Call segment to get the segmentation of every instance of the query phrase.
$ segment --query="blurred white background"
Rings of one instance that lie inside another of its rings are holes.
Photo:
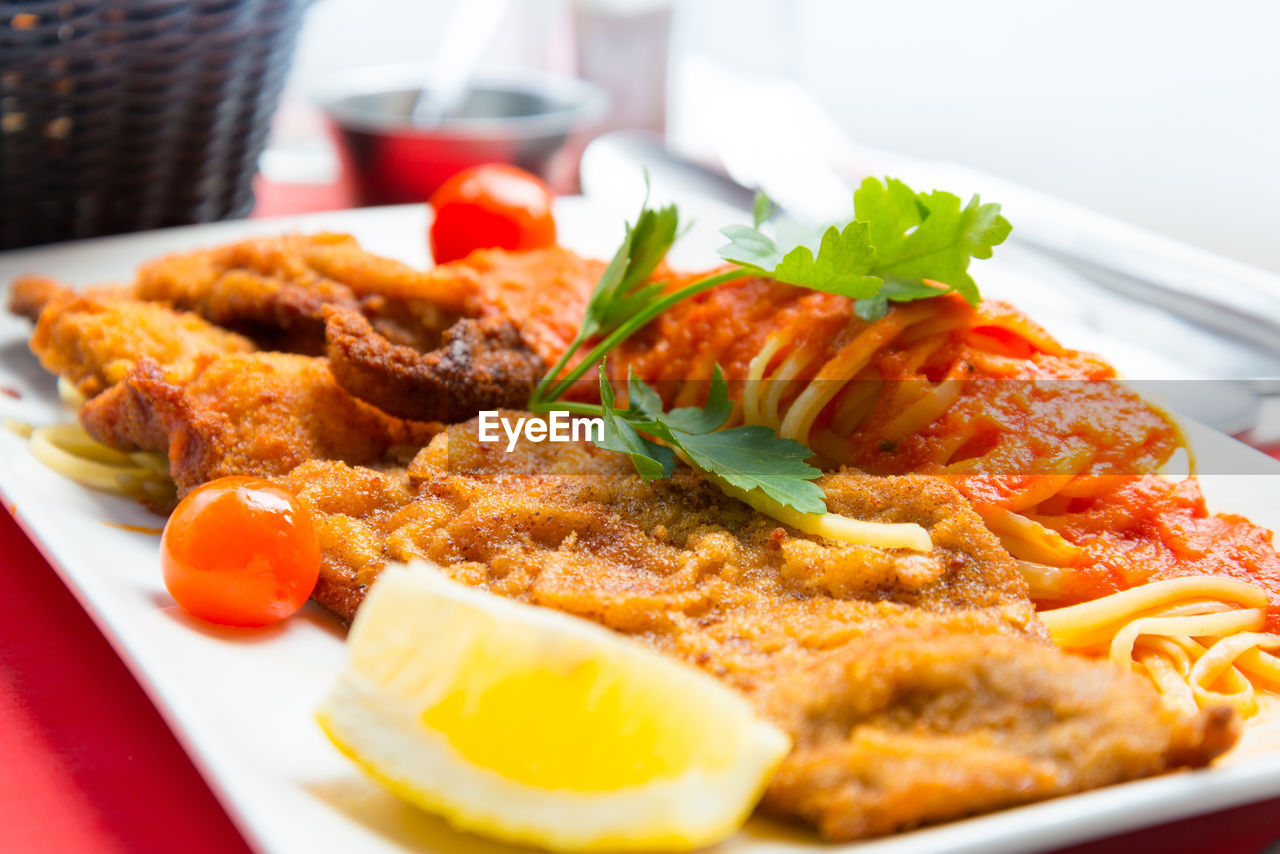
[[[812,92],[857,143],[931,159],[957,162],[1024,184],[1193,244],[1280,272],[1280,50],[1280,3],[1263,0],[1040,0],[936,0],[910,3],[864,0],[717,0],[575,0],[604,6],[674,6],[667,127],[682,146],[696,150],[698,105],[682,88],[682,71],[694,57],[713,59],[727,70],[784,75]],[[294,70],[294,92],[304,91],[332,71],[381,62],[432,59],[453,0],[318,0],[306,23]],[[519,0],[489,56],[490,64],[573,70],[572,0]],[[628,74],[662,76],[658,67],[633,67]],[[741,133],[750,136],[752,116],[740,116]]]

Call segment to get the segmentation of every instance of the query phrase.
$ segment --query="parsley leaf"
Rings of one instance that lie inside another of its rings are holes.
[[[653,425],[647,419],[641,420],[630,409],[619,411],[614,408],[615,396],[601,366],[600,373],[601,416],[604,426],[602,438],[598,443],[600,447],[626,454],[630,458],[638,473],[647,481],[669,478],[674,469],[675,455],[672,449],[644,437],[637,432],[636,426]]]
[[[537,411],[560,397],[612,346],[632,333],[673,301],[669,296],[664,298],[666,283],[648,281],[679,235],[680,225],[678,210],[673,204],[656,210],[649,209],[647,197],[634,224],[627,224],[623,241],[596,284],[575,337],[557,362],[540,381],[530,398],[529,409]],[[563,376],[573,357],[593,337],[616,334],[614,344],[599,347]]]
[[[1005,241],[1013,228],[1001,215],[999,204],[982,204],[976,195],[962,209],[960,197],[941,191],[917,194],[901,181],[889,179],[883,184],[875,178],[868,178],[854,194],[855,218],[868,224],[876,258],[872,272],[882,278],[908,281],[929,279],[948,285],[974,306],[981,300],[977,286],[967,271],[971,258],[991,258],[993,246]],[[925,294],[917,290],[914,295],[898,296],[881,292],[889,300],[916,299],[941,293]]]
[[[976,306],[981,296],[967,269],[972,258],[990,258],[994,247],[1006,239],[1012,228],[996,204],[982,204],[976,195],[962,209],[959,197],[942,191],[918,193],[899,180],[867,178],[854,194],[855,219],[841,228],[832,225],[824,232],[817,252],[801,245],[784,254],[773,239],[758,229],[771,208],[758,194],[753,209],[754,228],[734,224],[721,230],[730,242],[719,250],[720,256],[757,274],[815,290],[845,295],[857,300],[856,314],[869,321],[886,315],[889,302],[927,298],[954,291]],[[941,289],[925,283],[927,279],[949,286]]]
[[[967,267],[973,258],[987,258],[1012,230],[997,204],[982,204],[976,196],[962,208],[959,197],[943,192],[917,193],[901,181],[869,179],[854,194],[855,220],[825,229],[816,251],[803,245],[785,252],[759,228],[774,212],[767,197],[758,193],[752,207],[753,226],[733,225],[721,230],[730,241],[719,254],[733,265],[674,290],[650,279],[681,231],[675,206],[651,210],[646,203],[595,287],[576,338],[535,390],[528,407],[534,411],[546,411],[594,366],[599,365],[601,405],[574,403],[576,413],[599,413],[605,424],[600,446],[627,454],[645,479],[669,478],[677,456],[716,479],[727,489],[759,490],[775,502],[806,514],[826,512],[822,491],[813,481],[821,472],[806,462],[811,452],[801,444],[778,436],[761,425],[722,429],[732,412],[725,381],[717,366],[705,405],[664,412],[661,397],[643,381],[628,376],[628,408],[619,410],[602,361],[612,349],[670,307],[717,286],[750,276],[764,276],[802,287],[852,297],[856,315],[870,321],[886,315],[890,304],[958,292],[973,305],[981,298]]]
[[[718,364],[714,368],[713,377],[706,402],[702,408],[686,407],[673,410],[663,416],[662,420],[673,429],[688,434],[704,434],[716,430],[727,421],[732,411],[732,404],[728,398],[727,387],[720,368]]]
[[[878,295],[873,297],[856,300],[854,304],[854,312],[860,319],[870,322],[880,319],[887,315],[889,306],[887,297]]]
[[[841,230],[832,225],[824,232],[817,254],[805,246],[798,246],[784,255],[773,240],[756,229],[743,226],[729,226],[720,231],[732,242],[718,251],[722,257],[762,275],[805,288],[857,298],[874,297],[881,284],[881,279],[869,274],[876,260],[876,251],[870,240],[870,231],[866,223],[853,220]]]
[[[784,256],[774,240],[756,228],[740,225],[731,225],[720,229],[721,234],[730,239],[730,243],[720,249],[718,254],[726,260],[752,270],[757,274],[775,270],[783,261]]]
[[[773,206],[771,201],[767,195],[761,191],[757,191],[753,199],[753,226],[758,229],[762,223],[769,219],[773,211]]]
[[[679,448],[696,467],[721,477],[732,485],[745,490],[759,489],[775,501],[803,513],[825,513],[827,508],[821,487],[811,481],[821,475],[821,471],[805,462],[813,453],[801,443],[779,437],[769,428],[758,424],[719,430],[699,435],[676,432]]]
[[[939,286],[923,280],[906,280],[890,278],[884,282],[878,294],[874,297],[856,300],[854,307],[856,315],[865,321],[873,321],[885,316],[888,310],[888,304],[890,300],[903,302],[934,297],[951,292],[955,289],[944,286]]]
[[[630,410],[651,420],[662,414],[664,410],[664,406],[660,396],[657,392],[644,382],[636,379],[633,371],[629,369],[628,374],[628,393]]]
[[[855,218],[867,222],[879,258],[891,257],[898,251],[907,231],[918,226],[928,213],[917,193],[903,182],[896,179],[889,179],[883,184],[874,177],[868,177],[854,194]]]
[[[820,291],[856,298],[872,296],[878,291],[881,284],[880,278],[866,274],[871,270],[876,258],[876,250],[870,241],[869,230],[865,222],[852,221],[842,231],[833,226],[829,227],[824,234],[816,257],[806,246],[800,246],[787,253],[782,262],[773,272],[774,277],[781,281]]]
[[[639,473],[648,480],[669,476],[677,453],[697,469],[719,476],[733,486],[747,491],[759,489],[775,501],[804,513],[825,513],[826,507],[822,490],[813,482],[822,472],[805,462],[812,452],[801,443],[779,437],[769,428],[757,425],[719,430],[731,412],[726,383],[717,365],[705,408],[682,408],[663,413],[659,396],[650,386],[630,375],[628,381],[629,407],[623,411],[616,408],[614,395],[602,365],[600,369],[601,412],[605,425],[602,447],[628,454]],[[642,432],[662,440],[664,445],[645,437]]]
[[[611,331],[654,299],[665,287],[664,283],[646,283],[675,240],[679,229],[678,210],[673,204],[657,210],[648,209],[647,205],[642,208],[634,226],[628,225],[623,242],[598,281],[588,305],[577,337],[583,341],[601,332]]]

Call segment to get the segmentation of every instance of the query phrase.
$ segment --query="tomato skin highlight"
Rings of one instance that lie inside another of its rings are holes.
[[[258,627],[275,623],[293,614],[306,602],[318,581],[320,552],[310,512],[287,489],[255,477],[225,477],[208,482],[189,493],[177,506],[166,524],[161,542],[161,564],[166,588],[182,608],[193,616],[210,623],[240,627]]]
[[[505,164],[485,164],[464,170],[450,178],[432,195],[430,202],[435,214],[429,234],[430,249],[437,264],[462,259],[479,248],[500,248],[508,250],[526,250],[550,247],[556,243],[556,229],[551,209],[554,195],[544,182],[524,170]]]

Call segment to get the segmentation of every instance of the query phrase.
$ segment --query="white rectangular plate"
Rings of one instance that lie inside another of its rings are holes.
[[[0,429],[0,492],[20,522],[129,664],[251,844],[264,853],[500,852],[503,846],[452,832],[443,822],[402,803],[368,781],[327,742],[311,714],[332,683],[343,657],[343,631],[337,621],[313,605],[277,628],[247,634],[218,631],[186,620],[163,589],[158,562],[158,538],[111,525],[157,526],[162,521],[128,500],[91,492],[41,466],[30,454],[23,438]],[[1221,767],[1131,783],[847,847],[863,854],[916,851],[992,853],[1041,850],[1280,794],[1280,754],[1262,749],[1274,734],[1264,725],[1249,731],[1250,749]],[[39,271],[78,285],[126,280],[137,263],[165,252],[201,247],[249,235],[330,229],[353,233],[368,250],[424,265],[426,210],[410,206],[183,228],[0,254],[0,300],[14,274]],[[1280,510],[1270,475],[1280,474],[1280,464],[1217,433],[1194,427],[1192,441],[1231,462],[1230,471],[1253,471],[1255,475],[1204,478],[1212,507],[1244,513],[1273,529],[1280,525]],[[0,384],[20,392],[19,400],[0,395],[0,416],[40,425],[69,419],[48,376],[26,349],[29,325],[4,313],[0,318]],[[563,199],[557,211],[563,243],[585,253],[607,258],[621,234],[621,219],[579,199]],[[844,851],[769,823],[757,820],[721,848],[725,852]],[[1030,290],[1039,268],[1012,251],[983,264],[981,276],[1020,282]],[[681,248],[680,260],[709,266],[715,259],[705,242]]]

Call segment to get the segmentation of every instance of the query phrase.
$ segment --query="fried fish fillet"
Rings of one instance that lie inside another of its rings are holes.
[[[149,358],[140,359],[121,382],[88,401],[80,412],[81,423],[95,439],[120,450],[146,450],[166,452],[179,495],[211,479],[226,475],[280,475],[311,459],[343,460],[352,464],[378,464],[399,447],[418,449],[436,433],[439,426],[394,418],[353,397],[335,382],[324,359],[293,354],[256,352],[224,354],[199,360],[193,373],[180,382],[172,381],[161,366]]]
[[[224,353],[248,353],[255,347],[247,338],[216,327],[192,313],[175,312],[165,306],[133,300],[100,290],[83,296],[45,277],[24,277],[15,281],[11,297],[10,310],[38,319],[29,345],[46,369],[73,382],[82,393],[90,397],[121,381],[140,359],[148,359],[163,367],[164,376],[179,383],[195,372],[197,361]]]
[[[1187,720],[1166,709],[1147,681],[1107,664],[1069,656],[1049,644],[1015,563],[959,494],[939,479],[834,473],[820,480],[832,510],[875,521],[920,523],[930,530],[935,548],[926,554],[839,543],[801,534],[725,496],[689,470],[680,470],[671,480],[645,483],[625,458],[588,445],[524,443],[512,453],[476,443],[474,421],[437,436],[406,470],[380,472],[333,462],[306,462],[281,480],[314,508],[324,563],[316,600],[349,619],[388,560],[433,560],[456,580],[494,593],[590,619],[713,674],[743,693],[761,713],[790,733],[796,745],[764,795],[763,810],[813,824],[830,841],[859,839],[1203,763],[1231,745],[1239,725],[1232,711],[1217,708]]]

